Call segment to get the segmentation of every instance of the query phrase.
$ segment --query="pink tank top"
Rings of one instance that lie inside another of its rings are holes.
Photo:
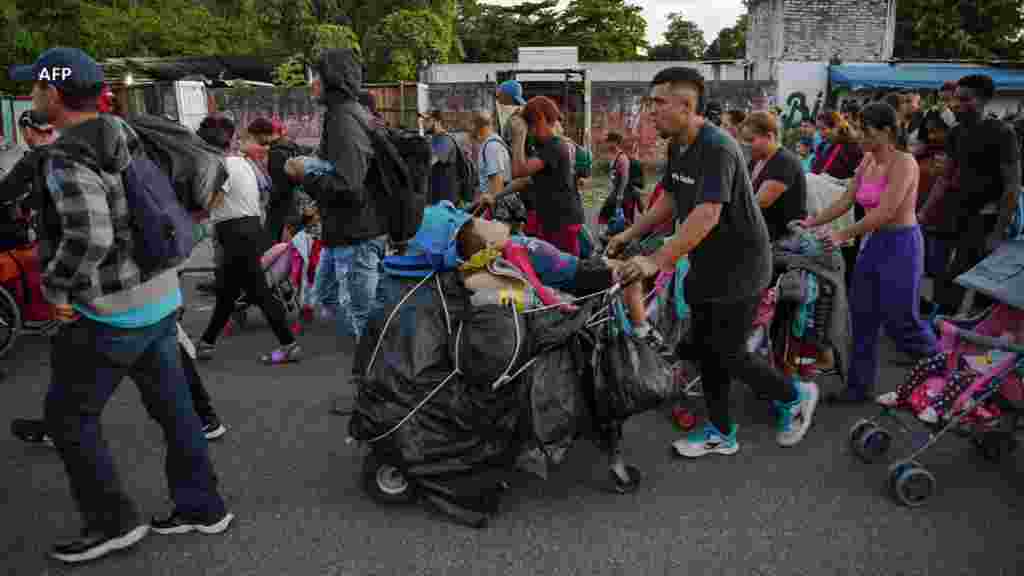
[[[884,175],[876,181],[871,182],[864,178],[862,174],[858,176],[858,185],[856,195],[856,201],[868,210],[879,207],[881,195],[887,187],[888,183],[888,176]]]

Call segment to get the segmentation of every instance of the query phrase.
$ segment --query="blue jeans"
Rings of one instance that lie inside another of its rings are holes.
[[[176,335],[176,317],[172,314],[155,325],[139,329],[119,329],[84,318],[63,327],[51,340],[51,381],[44,408],[47,426],[66,469],[73,497],[88,528],[115,533],[140,525],[139,513],[133,502],[124,492],[101,428],[102,411],[124,377],[132,376],[147,412],[162,428],[167,445],[165,472],[175,510],[182,513],[218,517],[226,511],[209,458],[208,449],[183,371]]]
[[[373,239],[351,245],[323,248],[319,264],[317,289],[322,305],[336,316],[339,336],[358,339],[362,336],[369,318],[376,306],[377,299],[376,295],[380,272],[380,264],[385,252],[385,243],[383,239]],[[328,293],[327,290],[336,284],[336,289]]]

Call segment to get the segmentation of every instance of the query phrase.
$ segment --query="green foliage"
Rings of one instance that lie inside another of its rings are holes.
[[[586,61],[626,61],[636,59],[640,48],[646,48],[647,23],[643,17],[641,8],[627,3],[623,0],[572,0],[562,16],[561,23],[556,36],[561,44],[579,47],[579,59]]]
[[[979,0],[971,2],[949,2],[941,0],[900,0],[897,4],[894,56],[898,58],[961,59],[1024,59],[1024,5],[1018,0]]]
[[[473,62],[508,62],[516,60],[518,47],[551,45],[555,38],[559,45],[578,46],[580,60],[601,61],[624,61],[637,59],[638,49],[646,47],[646,22],[641,15],[641,9],[622,0],[573,0],[563,12],[558,12],[558,0],[527,1],[513,6],[482,4],[475,0],[461,0],[457,16],[457,32],[465,53],[465,60]]]
[[[272,74],[272,78],[275,85],[283,87],[298,87],[307,84],[306,71],[307,60],[302,56],[297,54],[290,57],[275,68]]]
[[[749,26],[749,13],[743,13],[732,27],[723,28],[715,39],[708,47],[703,56],[707,59],[744,59],[746,54],[746,33]]]
[[[412,81],[417,79],[417,73],[421,65],[448,62],[454,42],[454,22],[447,21],[434,11],[427,9],[404,9],[388,15],[376,26],[370,30],[364,40],[364,52],[368,59],[370,77],[376,81]]]
[[[461,0],[457,17],[457,33],[463,49],[465,60],[473,62],[508,62],[516,60],[518,46],[535,46],[547,44],[556,36],[559,24],[559,15],[556,8],[558,0],[545,0],[521,3],[514,6],[504,6],[479,3],[475,0]]]
[[[682,13],[670,13],[668,17],[668,26],[664,36],[665,42],[652,48],[648,55],[651,60],[697,60],[702,58],[708,47],[701,30],[695,23],[686,19]]]

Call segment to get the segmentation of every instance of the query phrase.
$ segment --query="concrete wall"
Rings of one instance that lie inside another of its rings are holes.
[[[747,58],[756,63],[755,77],[759,79],[765,74],[770,79],[780,78],[783,72],[777,68],[776,62],[809,61],[827,61],[836,53],[843,61],[884,61],[892,56],[894,25],[893,2],[889,0],[754,0],[749,7],[751,17],[747,37]]]
[[[313,100],[307,88],[284,89],[265,87],[249,87],[245,88],[223,88],[210,90],[216,103],[217,111],[232,116],[240,132],[253,120],[260,117],[266,117],[282,121],[288,128],[289,136],[300,144],[310,146],[318,145],[320,139],[322,116],[321,108]]]
[[[589,79],[593,82],[649,82],[657,72],[665,68],[676,66],[696,68],[709,80],[744,80],[744,68],[741,63],[729,64],[713,64],[683,61],[636,61],[634,62],[581,62],[573,68],[587,71]],[[421,81],[432,85],[440,83],[480,83],[494,81],[498,72],[521,69],[535,69],[513,62],[502,63],[473,63],[433,65],[425,71]],[[550,79],[554,76],[547,74],[540,78],[522,77],[522,81]]]
[[[598,144],[604,141],[609,130],[625,135],[627,148],[638,147],[640,160],[653,163],[660,153],[657,134],[650,116],[642,111],[642,100],[649,92],[649,78],[642,81],[598,82],[592,83],[591,104],[591,139],[599,154],[602,147]],[[451,84],[430,84],[429,89],[429,108],[443,111],[446,124],[450,129],[469,130],[473,112],[480,110],[494,111],[493,84],[483,82]],[[754,101],[764,94],[774,92],[774,85],[766,82],[733,81],[708,82],[708,96],[723,103],[726,108],[747,108],[755,105]],[[575,123],[583,119],[581,114],[567,114],[566,130],[571,135],[579,130]],[[528,92],[530,83],[525,83]]]

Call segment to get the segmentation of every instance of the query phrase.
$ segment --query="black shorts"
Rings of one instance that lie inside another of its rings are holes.
[[[586,296],[610,288],[614,283],[613,272],[600,257],[579,260],[573,285],[565,291],[576,297]]]

